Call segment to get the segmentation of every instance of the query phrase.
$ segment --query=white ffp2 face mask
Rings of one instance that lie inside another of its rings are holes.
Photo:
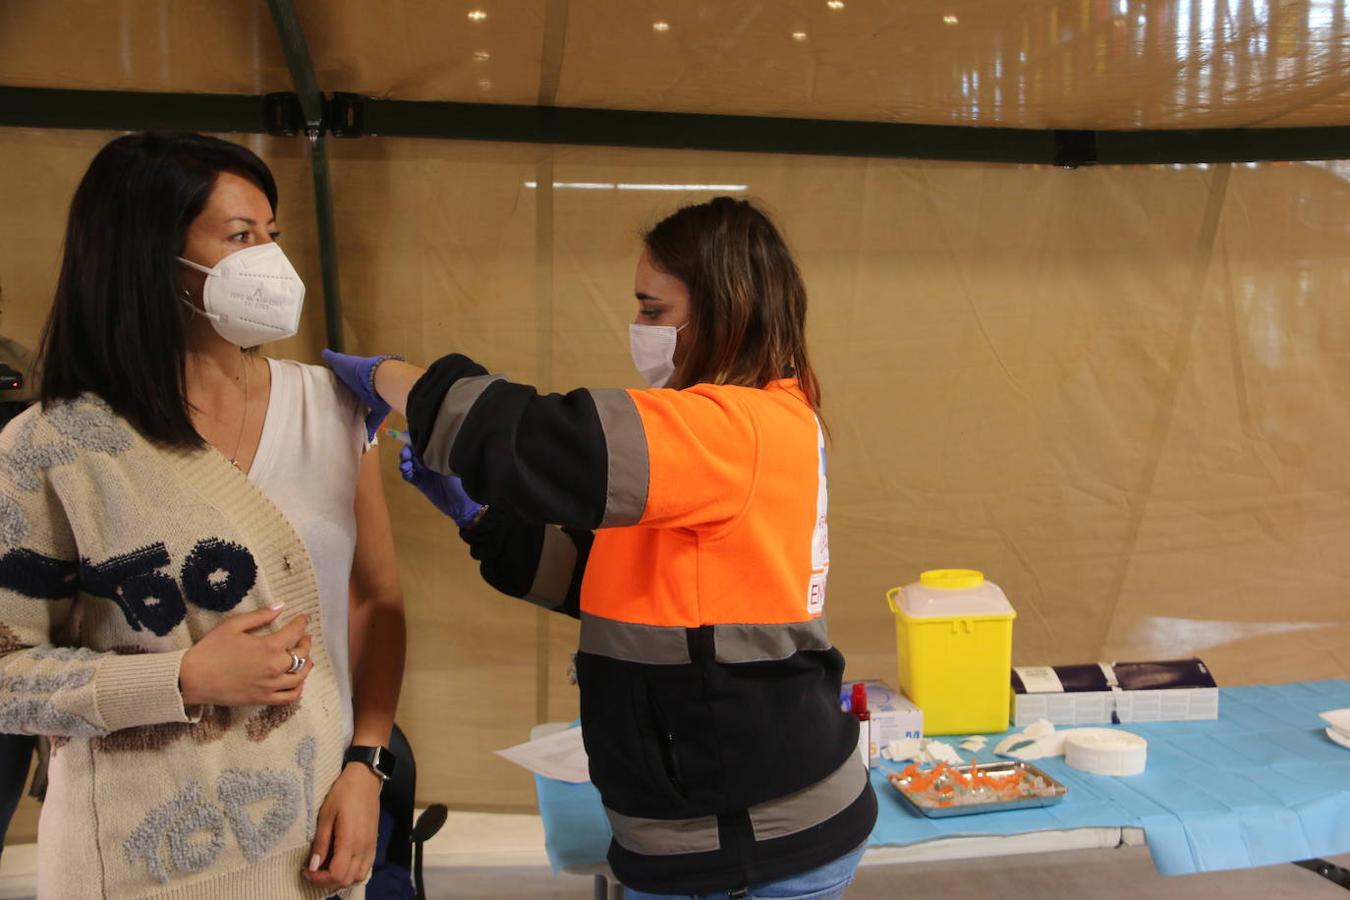
[[[214,268],[208,268],[181,257],[180,262],[207,275],[203,288],[203,311],[184,300],[194,311],[207,317],[221,337],[245,349],[292,336],[297,332],[305,293],[304,283],[277,243],[267,243],[241,249],[221,259]]]
[[[687,326],[687,322],[679,327],[630,324],[630,352],[640,374],[651,387],[657,388],[664,387],[675,372],[674,355],[677,343],[678,332]]]

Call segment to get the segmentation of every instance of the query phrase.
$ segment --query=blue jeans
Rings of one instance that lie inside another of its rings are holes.
[[[744,896],[749,900],[838,900],[856,877],[856,871],[865,847],[860,847],[850,853],[820,867],[773,882],[751,885]],[[623,900],[727,900],[731,895],[727,891],[698,895],[679,895],[655,894],[637,891],[624,887]]]

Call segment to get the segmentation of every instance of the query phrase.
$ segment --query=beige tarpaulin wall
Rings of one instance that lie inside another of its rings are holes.
[[[799,257],[812,295],[811,337],[834,439],[830,467],[833,561],[827,615],[855,676],[891,676],[895,650],[882,592],[932,566],[978,566],[1004,587],[1018,611],[1014,659],[1033,664],[1202,654],[1225,684],[1350,675],[1350,464],[1350,164],[1327,163],[1083,169],[366,139],[330,142],[348,350],[402,353],[423,363],[454,349],[543,389],[637,384],[626,350],[637,230],[683,201],[711,196],[700,184],[760,199],[779,217]],[[390,97],[1031,127],[1114,128],[1345,124],[1350,66],[1345,5],[1324,0],[1061,0],[717,4],[693,0],[299,0],[321,87]],[[419,752],[419,800],[495,808],[533,805],[530,779],[489,752],[522,739],[535,721],[574,718],[577,698],[563,678],[576,627],[483,588],[448,522],[400,482],[388,447],[384,467],[411,621],[409,666],[400,718]],[[192,0],[0,0],[0,84],[115,90],[269,92],[292,86],[265,5]],[[65,208],[84,166],[110,134],[0,128],[0,334],[34,347],[57,273]],[[272,164],[280,180],[282,243],[311,287],[302,335],[268,352],[316,361],[324,330],[312,186],[302,141],[240,136]],[[33,837],[31,806],[11,830],[12,841]]]

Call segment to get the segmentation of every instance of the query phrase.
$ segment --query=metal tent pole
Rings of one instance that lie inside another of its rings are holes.
[[[330,175],[325,140],[325,101],[319,86],[305,38],[292,0],[268,0],[268,6],[272,14],[292,78],[304,120],[304,131],[308,144],[313,182],[323,289],[327,346],[340,352],[343,348],[341,299],[337,255],[337,243]]]

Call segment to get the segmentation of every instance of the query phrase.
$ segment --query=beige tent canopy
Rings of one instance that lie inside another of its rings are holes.
[[[898,4],[881,0],[789,0],[770,3],[685,0],[298,0],[295,5],[321,89],[400,99],[1030,128],[1113,129],[1346,125],[1347,12],[1335,1],[1271,2],[1264,0],[958,0]],[[208,0],[91,0],[54,4],[30,0],[5,0],[0,41],[4,85],[110,90],[257,94],[293,89],[268,5],[258,1],[226,7]]]
[[[637,383],[625,348],[637,230],[679,203],[725,192],[759,199],[779,218],[798,254],[811,292],[811,338],[832,430],[830,627],[855,676],[893,676],[894,648],[883,591],[937,565],[982,568],[1016,605],[1015,661],[1049,663],[1202,655],[1225,685],[1350,674],[1350,465],[1350,182],[1350,55],[1345,6],[1332,0],[958,0],[896,4],[885,0],[303,0],[220,4],[206,0],[0,1],[0,277],[4,335],[34,347],[53,290],[66,203],[89,158],[116,130],[154,125],[227,132],[260,152],[278,173],[283,244],[312,287],[303,333],[270,353],[314,361],[325,340],[426,362],[454,349],[545,390]],[[409,668],[400,718],[419,749],[422,799],[513,809],[533,803],[529,778],[487,752],[520,740],[533,722],[575,717],[576,695],[563,678],[576,627],[483,587],[450,525],[400,480],[390,457],[385,472],[411,620]]]

